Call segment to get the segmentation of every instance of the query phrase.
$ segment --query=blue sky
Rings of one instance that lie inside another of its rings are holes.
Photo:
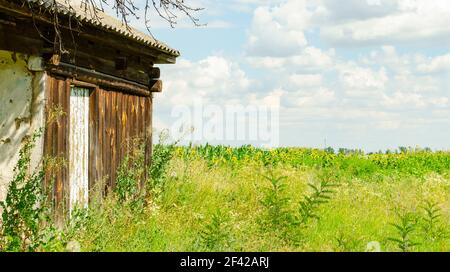
[[[280,146],[324,147],[325,142],[332,147],[361,148],[369,151],[406,146],[430,147],[434,149],[450,149],[450,2],[446,0],[345,0],[233,0],[227,1],[209,0],[197,0],[190,3],[206,8],[199,15],[201,22],[208,23],[206,27],[195,28],[184,18],[174,30],[155,17],[152,32],[155,37],[180,50],[182,54],[176,65],[161,66],[165,91],[155,96],[155,125],[159,128],[170,128],[175,119],[170,115],[174,107],[181,104],[192,105],[193,98],[201,98],[206,103],[220,105],[239,103],[243,105],[269,103],[278,99],[280,103]],[[134,21],[135,27],[144,29],[140,21]],[[231,140],[220,143],[235,145]]]

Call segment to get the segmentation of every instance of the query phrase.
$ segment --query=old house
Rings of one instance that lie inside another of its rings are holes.
[[[74,5],[68,6],[65,0],[56,0],[56,8],[53,0],[0,0],[0,199],[4,199],[9,182],[12,178],[20,147],[25,137],[40,127],[46,127],[45,132],[38,140],[32,155],[32,163],[36,166],[46,157],[61,158],[65,164],[54,173],[52,195],[55,202],[71,207],[76,203],[88,204],[90,189],[100,180],[110,187],[115,185],[117,167],[126,154],[126,140],[138,136],[145,144],[145,159],[148,164],[151,160],[152,118],[152,93],[162,91],[159,69],[153,65],[175,63],[179,52],[143,33],[128,27],[121,22],[101,12],[93,12]],[[48,175],[45,182],[50,183]]]

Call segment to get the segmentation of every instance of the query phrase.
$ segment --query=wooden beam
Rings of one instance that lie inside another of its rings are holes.
[[[162,92],[162,80],[151,80],[150,83],[150,90],[152,93],[155,92]]]
[[[33,31],[35,29],[23,29],[20,25],[8,24],[0,21],[0,49],[9,51],[30,54],[39,56],[44,46],[44,42],[37,37]]]
[[[139,96],[144,96],[146,97],[151,96],[151,91],[148,86],[142,85],[137,83],[112,76],[104,74],[91,70],[87,69],[64,63],[61,63],[57,66],[52,66],[46,67],[49,73],[62,76],[81,81],[89,83],[115,90]],[[156,84],[155,90],[162,88],[162,84]]]
[[[149,72],[148,74],[150,79],[159,79],[160,77],[160,68],[156,67],[152,67]]]

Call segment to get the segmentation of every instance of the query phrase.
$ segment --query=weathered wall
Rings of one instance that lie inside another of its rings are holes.
[[[149,163],[151,151],[152,98],[132,95],[92,86],[89,101],[89,157],[88,161],[89,190],[100,189],[103,185],[109,189],[115,186],[117,176],[116,171],[120,163],[127,154],[127,144],[130,139],[140,138],[146,142],[146,162]],[[69,150],[76,149],[79,143],[72,143],[69,134],[70,129],[69,124],[71,119],[70,102],[71,85],[75,84],[68,79],[52,75],[48,75],[47,79],[46,102],[47,111],[59,105],[63,114],[59,115],[56,122],[48,122],[44,143],[44,152],[46,156],[61,158],[70,163],[65,167],[61,167],[46,172],[46,186],[53,185],[52,197],[59,208],[69,207],[70,187],[73,182],[69,180],[71,167],[82,167],[82,164],[75,165],[70,162]]]
[[[149,160],[151,155],[152,123],[152,97],[142,97],[101,89],[97,89],[91,96],[91,100],[92,106],[91,111],[90,132],[91,130],[90,141],[91,150],[90,159],[90,181],[97,181],[102,180],[111,188],[115,187],[117,175],[116,171],[128,152],[127,147],[130,140],[138,138],[144,141],[146,148],[146,160]]]
[[[14,168],[18,160],[19,151],[25,136],[30,135],[36,130],[44,125],[44,115],[45,99],[44,94],[46,73],[41,70],[40,59],[36,57],[29,57],[25,55],[0,50],[0,200],[3,200],[6,195],[8,183],[14,177]],[[42,156],[43,147],[42,144],[43,138],[37,140],[38,141],[32,155],[32,168],[36,167],[39,163]]]

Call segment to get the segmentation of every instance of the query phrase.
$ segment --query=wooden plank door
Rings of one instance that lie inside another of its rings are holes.
[[[70,207],[70,213],[77,206],[81,208],[87,207],[88,203],[89,181],[89,116],[89,89],[72,86],[70,94],[70,116],[69,143],[69,173]]]

